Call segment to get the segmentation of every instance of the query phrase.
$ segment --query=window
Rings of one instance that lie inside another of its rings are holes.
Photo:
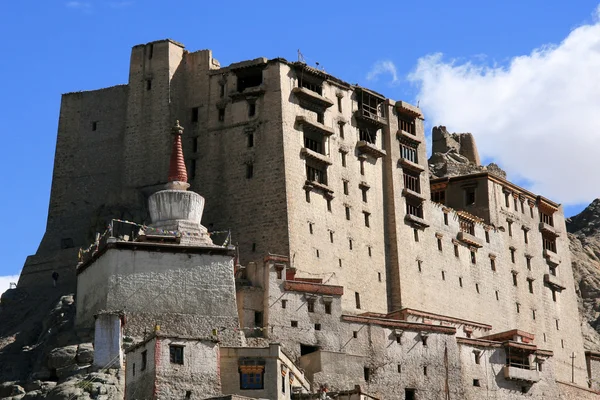
[[[148,48],[148,59],[152,59],[153,55],[153,44],[150,44]]]
[[[321,329],[321,324],[319,323],[315,323],[314,326],[315,331],[320,331]]]
[[[499,301],[499,291],[495,291],[496,300]]]
[[[146,369],[147,365],[147,352],[145,349],[141,354],[142,358],[141,367],[141,371],[143,371]]]
[[[342,113],[342,98],[341,96],[337,96],[337,100],[338,112],[341,113]]]
[[[376,142],[377,130],[364,127],[360,128],[359,129],[359,140],[367,142],[373,144]]]
[[[192,108],[192,112],[191,121],[194,122],[198,122],[199,116],[199,109],[198,107],[194,107]]]
[[[414,135],[416,134],[415,129],[415,120],[399,114],[398,119],[399,125],[401,130],[410,134]]]
[[[549,266],[549,271],[551,275],[555,276],[557,275],[556,272],[556,266],[552,265]]]
[[[358,336],[358,332],[357,331],[353,331],[353,338],[357,338]]]
[[[474,351],[474,359],[476,364],[480,364],[481,356],[481,352],[479,351]]]
[[[257,311],[255,311],[254,314],[254,323],[255,327],[262,327],[263,325],[263,312]]]
[[[324,124],[324,113],[317,112],[316,114],[317,116],[317,122],[321,124]]]
[[[421,335],[421,338],[422,346],[427,347],[427,343],[428,337],[425,335]]]
[[[518,303],[516,303],[516,312],[519,313],[520,313],[520,304]]]
[[[556,290],[552,289],[551,290],[552,294],[552,298],[555,303],[557,301]]]
[[[508,221],[507,219],[508,231],[508,235],[512,237],[512,221]]]
[[[282,269],[277,269],[276,272],[276,276],[278,280],[279,278],[279,280],[283,278],[283,273]]]
[[[405,394],[404,399],[407,400],[416,400],[416,389],[407,389],[409,388],[405,389]]]
[[[280,308],[285,309],[287,308],[287,301],[289,300],[285,300],[285,299],[281,301],[281,305],[282,307]]]
[[[171,345],[169,346],[170,358],[170,362],[174,364],[178,364],[183,365],[184,363],[184,347],[179,345]]]
[[[471,250],[470,252],[471,258],[471,262],[472,264],[476,264],[476,255],[475,251]]]
[[[551,214],[545,213],[541,211],[540,212],[540,221],[551,226],[554,226],[553,221],[553,215]]]
[[[190,159],[189,166],[189,175],[190,179],[194,179],[196,175],[196,159]]]
[[[463,287],[463,282],[462,277],[459,277],[459,286],[462,287]]]
[[[223,122],[225,119],[225,110],[224,108],[220,108],[219,110],[218,108],[218,121]]]
[[[415,242],[419,242],[419,234],[417,229],[413,229],[414,238]]]
[[[254,135],[253,133],[249,133],[247,136],[247,147],[252,148],[250,147],[254,147]]]
[[[307,179],[308,181],[313,182],[314,182],[326,185],[327,183],[327,179],[325,169],[322,169],[322,167],[314,165],[307,163],[306,167]]]
[[[304,131],[304,147],[308,149],[321,154],[325,154],[324,149],[324,139],[322,135],[313,131]]]
[[[459,248],[457,244],[454,244],[454,253],[455,257],[457,257],[458,259],[459,255]]]
[[[490,258],[490,263],[491,269],[492,271],[496,271],[496,267],[495,258]]]
[[[474,235],[475,233],[475,226],[474,222],[468,219],[461,216],[459,216],[459,226],[461,231],[469,234]]]
[[[559,320],[557,319],[555,320],[556,330],[559,330]]]
[[[398,364],[397,367],[397,372],[400,373],[402,372],[401,364]]]
[[[315,309],[315,300],[313,299],[308,299],[307,302],[307,308],[308,312],[313,313],[314,313]]]
[[[443,280],[445,280],[445,271],[441,271],[442,279]]]
[[[152,81],[151,79],[147,79],[146,82],[146,90],[149,91],[152,89]]]
[[[225,85],[224,83],[220,83],[219,86],[219,91],[220,89],[219,95],[221,98],[224,97],[225,93]]]
[[[378,272],[378,281],[381,282],[382,282],[382,277],[380,272]]]
[[[92,124],[92,131],[96,131],[97,129],[98,121],[93,121]]]
[[[334,242],[334,233],[333,231],[329,231],[329,236],[331,244],[332,243]]]
[[[327,314],[331,314],[331,303],[327,302],[324,305],[325,313]]]
[[[533,205],[530,204],[529,207],[530,205],[530,217],[533,218],[534,216]]]
[[[476,198],[475,193],[475,188],[473,187],[471,188],[466,188],[465,191],[465,204],[466,206],[470,206],[475,205]]]
[[[308,225],[309,229],[309,233],[312,234],[313,234],[314,230],[313,232],[313,223],[309,222]]]
[[[518,211],[518,201],[517,197],[514,197],[514,207],[515,211]]]
[[[133,363],[132,368],[132,373],[134,377],[136,374],[136,365],[137,364]]]
[[[367,246],[368,252],[369,257],[372,257],[372,248],[371,246]]]
[[[344,139],[344,123],[340,121],[339,123],[338,121],[339,130],[339,134],[340,138]]]
[[[515,263],[515,253],[516,249],[514,248],[510,248],[511,255],[511,259],[512,263]]]
[[[349,206],[345,206],[345,215],[347,220],[350,220],[350,208]]]
[[[255,390],[264,388],[263,376],[264,372],[264,366],[252,365],[245,365],[240,367],[240,390]]]
[[[342,259],[339,259],[339,266],[341,269],[342,265]]]
[[[444,225],[448,225],[448,213],[443,213]]]
[[[445,204],[445,190],[437,190],[439,191],[435,191],[431,192],[431,200],[436,203]],[[444,220],[446,226],[447,224],[448,218],[447,213],[444,213]]]
[[[473,379],[473,385],[474,387],[478,387],[482,386],[480,384],[480,380],[478,379]]]
[[[485,230],[485,237],[486,243],[490,243],[490,239],[489,232],[488,230]]]
[[[535,320],[536,318],[536,310],[534,309],[532,309],[532,319]]]
[[[504,192],[505,198],[505,206],[508,208],[510,208],[510,203],[509,201],[510,193],[506,192]]]
[[[420,193],[419,177],[419,173],[413,173],[406,170],[403,170],[404,187],[407,189],[417,193]]]
[[[322,95],[322,83],[320,82],[316,79],[310,79],[310,77],[306,77],[302,74],[298,79],[298,87],[300,87],[305,88],[316,93],[320,95]]]
[[[343,191],[345,195],[348,195],[349,193],[349,182],[345,180],[343,180]]]
[[[332,212],[332,210],[331,199],[329,198],[326,199],[327,206],[327,210],[328,212]]]
[[[427,366],[424,366],[423,369],[423,375],[426,376],[427,376],[428,371],[427,370]]]
[[[361,309],[360,298],[360,294],[357,292],[355,292],[355,304],[357,309]]]
[[[555,238],[546,235],[542,235],[543,242],[543,246],[544,250],[550,251],[554,253],[556,253],[556,242]]]
[[[296,328],[298,327],[298,321],[296,321],[292,320],[291,323],[291,327]]]
[[[254,103],[249,103],[248,106],[248,116],[251,117],[255,116],[256,112],[256,104]]]
[[[347,154],[345,152],[341,151],[340,153],[341,157],[341,161],[342,167],[346,167],[347,166],[346,161],[346,156]]]
[[[476,282],[475,288],[476,286],[476,291],[479,295],[480,293],[479,286]]]
[[[513,285],[514,286],[518,286],[517,274],[519,274],[515,271],[512,271]]]
[[[352,239],[349,239],[349,249],[352,250],[353,248],[353,243]]]
[[[407,201],[406,204],[407,214],[413,215],[414,216],[420,218],[422,217],[422,209],[421,204],[417,204]]]
[[[248,163],[247,165],[246,163],[246,177],[247,179],[251,179],[253,176],[253,165],[252,163]]]
[[[237,79],[237,91],[242,92],[246,89],[252,87],[260,86],[262,83],[262,68],[249,68],[245,70],[238,70],[236,73],[238,74]]]
[[[316,249],[316,257],[319,258],[320,257],[320,253],[318,249]]]
[[[409,161],[414,163],[418,163],[417,153],[417,149],[415,145],[404,142],[400,142],[400,148],[401,158],[402,158]]]
[[[533,282],[534,280],[531,278],[527,278],[528,284],[528,288],[529,292],[533,294],[534,293]]]
[[[437,246],[439,251],[443,251],[442,245],[442,241],[441,238],[438,237],[437,240]]]
[[[564,339],[561,339],[561,346],[564,350]]]
[[[528,270],[531,270],[531,257],[527,256],[526,257],[526,265]]]
[[[256,250],[256,243],[252,243],[252,252],[255,252]]]
[[[527,229],[523,229],[524,237],[524,243],[527,244],[528,244],[528,231]]]
[[[364,159],[361,159],[360,162],[360,173],[361,175],[365,175],[364,163]]]
[[[364,217],[364,223],[366,227],[370,227],[370,213],[363,211]]]
[[[521,210],[521,212],[524,214],[525,213],[524,208],[524,200],[520,200]]]
[[[362,201],[365,203],[367,203],[367,195],[368,187],[362,186],[360,187],[362,194]]]
[[[364,380],[368,382],[370,379],[370,368],[366,367],[364,367]]]

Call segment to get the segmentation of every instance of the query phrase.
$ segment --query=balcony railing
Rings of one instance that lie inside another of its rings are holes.
[[[560,291],[564,290],[566,288],[562,282],[557,276],[550,274],[544,274],[544,283]]]
[[[368,154],[374,157],[375,158],[380,158],[386,155],[386,151],[378,148],[373,144],[363,140],[362,140],[357,143],[357,149],[362,153]]]
[[[533,383],[540,381],[540,376],[538,371],[534,369],[527,368],[523,368],[518,366],[512,365],[506,365],[503,367],[504,371],[504,375],[505,379],[528,382]]]

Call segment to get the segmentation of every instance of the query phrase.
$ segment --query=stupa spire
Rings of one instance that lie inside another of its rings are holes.
[[[182,149],[181,136],[183,134],[184,128],[180,126],[178,119],[170,132],[174,135],[172,149],[170,160],[168,182],[180,182],[187,183],[187,173]]]

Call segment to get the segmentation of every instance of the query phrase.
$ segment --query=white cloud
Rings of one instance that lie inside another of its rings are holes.
[[[8,276],[0,276],[0,295],[9,289],[10,283],[17,283],[19,278],[19,275],[12,275]]]
[[[600,176],[597,172],[597,161],[600,157],[600,18],[595,18],[593,23],[576,27],[559,45],[546,45],[534,50],[530,54],[512,58],[507,66],[486,65],[484,60],[461,62],[444,59],[442,53],[422,57],[408,78],[419,86],[418,98],[429,123],[435,125],[446,125],[449,131],[471,132],[475,135],[481,156],[498,162],[508,173],[510,179],[529,181],[531,190],[558,201],[569,204],[588,202],[600,195]],[[596,17],[600,16],[600,6],[595,12]]]
[[[378,79],[381,74],[387,74],[391,75],[391,83],[397,83],[398,79],[397,70],[395,65],[392,61],[388,60],[382,60],[376,62],[368,73],[366,78],[370,81],[374,81]]]

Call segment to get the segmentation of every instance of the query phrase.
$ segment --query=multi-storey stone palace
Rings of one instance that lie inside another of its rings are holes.
[[[259,58],[222,67],[209,50],[190,52],[172,39],[133,46],[128,84],[98,90],[65,94],[62,99],[47,230],[36,254],[28,258],[18,286],[33,291],[55,270],[76,293],[78,329],[95,329],[96,366],[111,362],[126,370],[126,398],[205,398],[224,394],[275,399],[314,398],[335,394],[339,398],[434,399],[595,398],[599,354],[584,350],[562,206],[511,183],[497,165],[481,166],[473,135],[448,133],[444,127],[434,127],[432,157],[427,159],[424,117],[419,108],[347,82],[300,62]],[[104,245],[97,235],[114,219],[152,226],[165,234],[113,234]],[[182,147],[190,188],[164,189],[170,175],[178,142]],[[192,191],[205,197],[202,225],[197,224],[196,197],[180,197]],[[98,252],[77,264],[78,251],[96,240]],[[135,345],[121,347],[121,334],[132,337]],[[179,143],[170,133],[177,119],[176,136],[184,132]]]

